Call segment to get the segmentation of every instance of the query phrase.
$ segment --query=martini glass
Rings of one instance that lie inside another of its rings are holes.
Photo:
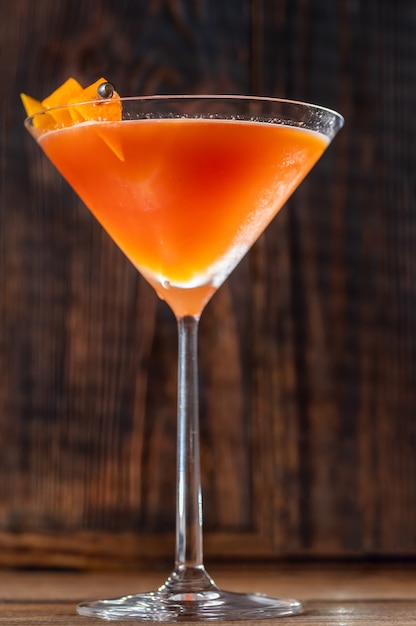
[[[52,162],[136,267],[171,308],[177,318],[179,335],[176,540],[174,569],[168,579],[157,590],[116,599],[85,602],[77,607],[81,615],[111,619],[131,619],[139,621],[184,621],[262,619],[295,614],[301,610],[300,602],[252,594],[235,593],[219,589],[204,567],[202,541],[202,510],[199,441],[198,407],[197,336],[199,318],[206,304],[270,222],[319,158],[343,124],[343,118],[335,112],[321,107],[286,100],[240,96],[158,96],[121,99],[122,120],[112,120],[109,92],[104,89],[105,98],[85,104],[96,112],[88,122],[73,112],[77,104],[33,115],[25,121],[26,127]]]

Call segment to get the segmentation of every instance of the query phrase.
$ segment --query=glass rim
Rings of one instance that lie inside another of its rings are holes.
[[[134,96],[125,96],[118,98],[98,98],[91,100],[63,104],[38,111],[26,117],[24,121],[25,125],[30,125],[30,121],[39,116],[46,114],[50,112],[74,108],[79,106],[98,105],[104,105],[113,101],[122,103],[135,102],[140,102],[147,103],[152,102],[187,101],[231,101],[287,105],[311,110],[331,115],[338,120],[341,126],[343,125],[345,120],[342,114],[332,108],[325,106],[300,100],[286,98],[267,96],[250,95],[228,94],[207,94],[169,94]]]

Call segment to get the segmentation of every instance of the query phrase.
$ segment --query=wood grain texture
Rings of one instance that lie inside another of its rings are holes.
[[[288,294],[280,300],[286,305],[290,337],[275,346],[287,355],[286,365],[292,368],[289,378],[279,377],[289,408],[279,407],[282,447],[276,452],[276,466],[283,460],[283,482],[277,492],[279,513],[284,520],[275,536],[278,546],[303,553],[390,554],[415,554],[415,420],[415,340],[411,328],[414,315],[415,268],[411,260],[413,253],[415,186],[407,158],[414,159],[414,85],[408,79],[416,53],[411,34],[415,16],[410,3],[288,3],[282,26],[282,12],[276,10],[275,31],[268,26],[264,56],[277,56],[281,41],[276,35],[284,27],[287,59],[273,77],[264,71],[265,90],[284,90],[288,97],[320,102],[343,111],[347,125],[284,213],[289,261]],[[270,312],[270,331],[276,333],[275,306],[264,305]],[[288,510],[286,480],[292,481],[295,495]],[[264,266],[272,284],[279,279],[272,273],[278,263]],[[279,216],[265,240],[269,241],[282,226]],[[288,431],[294,435],[296,452],[286,447]],[[269,21],[274,4],[269,2]]]
[[[279,618],[278,623],[284,626],[293,622],[312,626],[326,624],[337,626],[371,623],[406,626],[413,623],[416,606],[415,568],[379,566],[361,568],[344,566],[294,567],[240,567],[216,568],[214,578],[221,588],[239,592],[261,591],[274,596],[299,598],[304,604],[304,613],[295,617]],[[72,625],[86,621],[75,614],[76,604],[87,598],[119,597],[128,593],[140,593],[157,587],[164,579],[164,572],[147,571],[128,575],[124,573],[97,573],[89,574],[5,572],[1,573],[2,596],[0,600],[0,624],[23,624],[27,626],[34,624]],[[90,624],[101,624],[100,620],[90,620]]]
[[[411,0],[395,3],[310,0],[249,0],[218,3],[211,0],[97,0],[90,2],[16,0],[0,3],[1,150],[0,189],[0,565],[111,567],[173,556],[176,412],[176,322],[73,194],[23,129],[20,90],[41,98],[71,74],[86,84],[105,74],[123,94],[230,92],[280,96],[312,101],[340,110],[347,119],[346,127],[279,216],[207,307],[201,322],[200,350],[202,463],[207,557],[416,556],[416,430],[415,237],[415,99],[414,72],[416,15]]]

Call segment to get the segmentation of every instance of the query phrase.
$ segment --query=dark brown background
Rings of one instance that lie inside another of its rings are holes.
[[[70,74],[86,84],[105,74],[123,95],[197,92],[254,93],[307,100],[339,109],[347,124],[320,163],[208,307],[201,321],[200,353],[202,454],[206,557],[416,557],[416,537],[416,6],[413,0],[223,0],[1,0],[0,5],[0,177],[0,564],[111,567],[173,557],[176,384],[176,324],[172,315],[136,273],[24,132],[20,90],[42,99]]]

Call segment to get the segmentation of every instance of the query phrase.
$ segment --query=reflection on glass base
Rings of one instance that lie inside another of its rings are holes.
[[[162,588],[154,592],[126,596],[119,599],[98,601],[79,605],[77,611],[81,615],[111,620],[126,620],[171,622],[182,621],[218,621],[266,619],[292,615],[300,612],[302,607],[299,601],[293,600],[281,600],[259,594],[248,594],[229,592],[220,590],[214,586],[212,589],[198,592],[174,593],[168,592]]]

